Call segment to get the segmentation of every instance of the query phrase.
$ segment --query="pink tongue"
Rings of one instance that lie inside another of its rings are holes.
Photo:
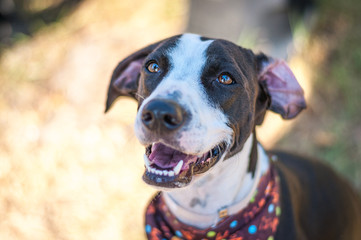
[[[161,168],[171,168],[175,167],[178,163],[179,161],[183,160],[184,162],[183,166],[182,170],[183,169],[187,166],[186,163],[196,161],[198,156],[188,155],[181,152],[166,146],[161,143],[157,143],[152,146],[151,153],[149,157],[150,162],[155,164],[156,165]]]

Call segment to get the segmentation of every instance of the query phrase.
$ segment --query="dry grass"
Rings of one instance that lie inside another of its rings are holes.
[[[107,86],[112,70],[120,59],[136,49],[157,40],[183,31],[186,13],[186,2],[181,0],[162,1],[103,1],[89,0],[82,3],[72,15],[40,32],[32,39],[26,39],[4,52],[0,64],[0,127],[1,131],[0,148],[0,239],[39,239],[144,239],[143,210],[154,190],[146,186],[140,179],[143,171],[142,156],[144,149],[138,145],[132,131],[132,123],[137,105],[133,101],[121,100],[107,116],[103,114]]]

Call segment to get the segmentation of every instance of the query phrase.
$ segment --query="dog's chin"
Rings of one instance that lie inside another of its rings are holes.
[[[167,189],[186,187],[192,180],[193,176],[206,172],[220,160],[226,149],[226,144],[222,142],[203,154],[187,154],[173,148],[162,143],[158,142],[159,143],[154,143],[146,147],[146,152],[144,156],[145,166],[145,172],[142,179],[148,184],[162,189],[166,188]]]

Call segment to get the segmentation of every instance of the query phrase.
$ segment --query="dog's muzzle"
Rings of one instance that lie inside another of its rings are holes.
[[[192,179],[193,175],[202,173],[206,171],[218,161],[222,155],[225,149],[225,144],[223,143],[217,145],[205,153],[193,153],[195,154],[184,153],[178,143],[178,139],[182,131],[182,129],[190,119],[190,114],[179,104],[173,100],[165,99],[153,99],[147,102],[141,110],[141,123],[150,138],[153,142],[146,147],[146,153],[144,157],[146,170],[143,176],[144,181],[149,184],[161,187],[173,188],[182,187],[188,184]]]

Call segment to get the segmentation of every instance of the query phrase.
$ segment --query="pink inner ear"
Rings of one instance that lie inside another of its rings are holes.
[[[306,108],[306,103],[304,97],[304,92],[291,70],[285,62],[281,60],[272,60],[267,64],[265,65],[259,77],[259,81],[262,83],[265,83],[266,88],[271,98],[270,110],[279,113],[285,119],[289,119],[293,118],[298,115],[299,112]]]
[[[113,85],[118,91],[124,94],[128,94],[129,92],[136,83],[139,74],[142,66],[143,59],[142,59],[131,62],[119,76],[114,80]]]

